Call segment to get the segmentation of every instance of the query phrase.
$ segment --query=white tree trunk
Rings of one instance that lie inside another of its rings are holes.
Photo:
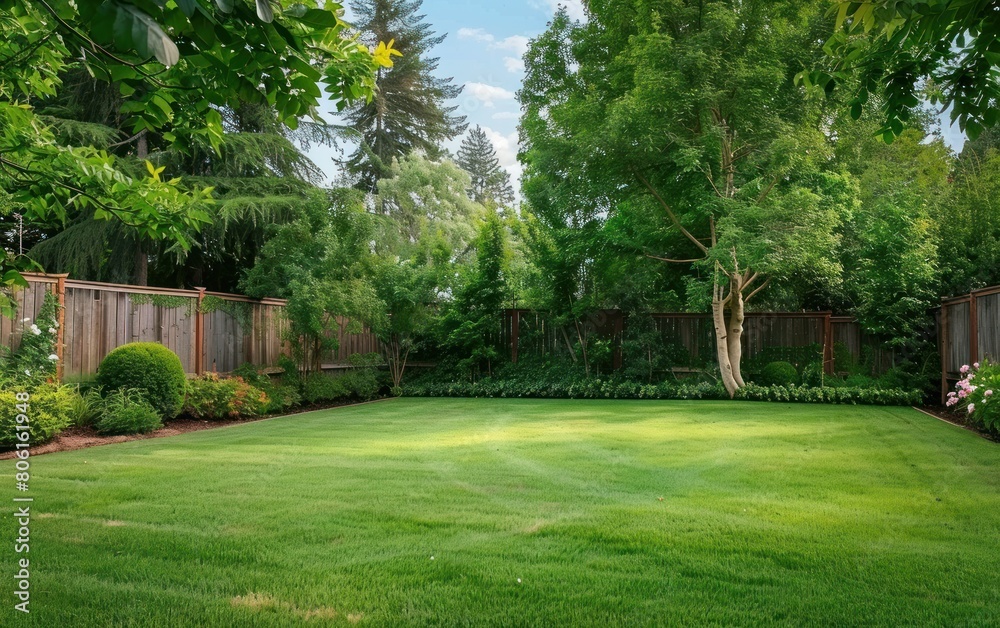
[[[741,363],[742,351],[741,342],[743,330],[744,314],[744,304],[742,280],[741,276],[735,275],[731,280],[732,290],[729,302],[730,308],[730,318],[727,339],[727,345],[730,363],[734,380],[738,387],[744,387],[745,383],[741,375]]]
[[[717,288],[713,296],[712,311],[717,344],[717,353],[720,371],[724,387],[732,399],[739,387],[734,376],[729,350],[728,333],[724,310],[726,302],[719,293],[721,291]]]

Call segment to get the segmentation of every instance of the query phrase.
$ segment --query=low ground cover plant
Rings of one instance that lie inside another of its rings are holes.
[[[498,397],[612,399],[729,399],[729,395],[719,383],[708,378],[645,383],[616,378],[588,377],[577,369],[539,365],[510,365],[498,370],[495,376],[472,381],[457,379],[446,370],[431,371],[403,386],[403,395],[415,397]],[[784,385],[763,385],[751,383],[737,392],[736,399],[759,401],[884,405],[912,405],[921,403],[923,393],[917,390],[871,387],[824,387],[802,386],[791,383]]]

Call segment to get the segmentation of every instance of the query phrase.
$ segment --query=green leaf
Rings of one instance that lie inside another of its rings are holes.
[[[269,23],[273,21],[273,12],[269,2],[269,0],[256,0],[256,6],[257,14],[260,20],[266,23]]]

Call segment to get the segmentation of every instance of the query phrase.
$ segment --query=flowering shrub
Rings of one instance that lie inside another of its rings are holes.
[[[949,393],[946,405],[966,414],[969,420],[976,426],[986,431],[1000,434],[1000,364],[993,364],[985,361],[981,364],[963,365],[960,371],[964,377],[956,385],[955,391]]]
[[[240,377],[220,379],[217,374],[209,373],[189,382],[184,407],[185,413],[195,418],[217,420],[258,416],[264,413],[269,404],[269,398],[265,392],[249,384]]]
[[[51,293],[46,293],[38,314],[33,321],[30,317],[22,319],[22,323],[32,323],[24,329],[18,349],[3,360],[0,370],[0,383],[9,386],[36,386],[55,379],[58,356],[56,355],[58,302],[57,297]]]

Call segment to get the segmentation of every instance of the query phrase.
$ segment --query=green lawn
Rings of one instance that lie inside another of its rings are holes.
[[[234,427],[37,457],[32,468],[31,615],[13,613],[13,520],[4,506],[0,625],[79,626],[458,625],[761,624],[997,625],[1000,613],[1000,446],[910,409],[725,402],[402,399],[323,411]],[[14,496],[13,462],[1,463],[7,500]]]

